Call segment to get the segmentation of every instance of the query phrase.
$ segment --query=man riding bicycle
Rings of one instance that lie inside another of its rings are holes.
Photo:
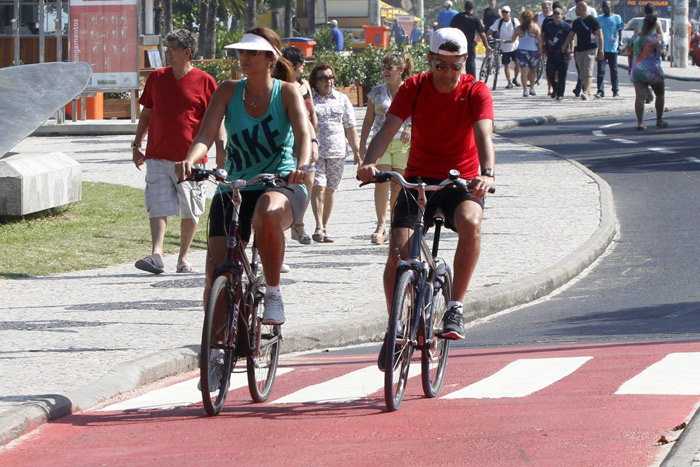
[[[476,178],[470,193],[456,189],[445,189],[428,194],[427,213],[439,208],[444,212],[447,226],[458,233],[459,238],[454,260],[454,280],[451,298],[443,322],[443,339],[464,339],[462,299],[465,295],[480,253],[480,228],[483,216],[484,196],[494,184],[495,153],[492,138],[494,114],[492,96],[487,86],[470,75],[463,73],[469,47],[464,34],[456,28],[440,28],[432,36],[428,58],[431,71],[409,78],[397,93],[386,117],[386,121],[369,146],[364,162],[356,174],[363,183],[373,181],[378,171],[375,164],[391,142],[393,137],[407,118],[412,117],[412,142],[405,177],[415,182],[418,178],[429,184],[438,183],[447,178],[449,170],[458,169],[464,179]],[[388,259],[383,278],[387,305],[390,310],[398,257],[393,253],[397,247],[403,259],[408,257],[412,231],[418,211],[418,204],[403,192],[397,200],[391,225],[391,234]]]

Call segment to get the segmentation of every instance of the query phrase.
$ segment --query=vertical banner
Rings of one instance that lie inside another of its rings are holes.
[[[69,29],[70,45],[70,61],[83,61],[91,66],[93,73],[88,89],[96,90],[103,89],[138,89],[139,59],[138,28],[138,0],[70,0],[70,25]]]

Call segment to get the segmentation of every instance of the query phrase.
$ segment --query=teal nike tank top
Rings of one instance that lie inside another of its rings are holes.
[[[247,79],[242,79],[238,84],[226,111],[224,123],[228,138],[226,166],[228,173],[227,180],[249,179],[260,173],[274,173],[287,174],[296,168],[297,162],[293,155],[294,137],[291,124],[283,105],[281,92],[282,84],[280,80],[274,78],[268,110],[261,118],[253,118],[247,113],[243,99],[243,92]],[[245,189],[248,190],[262,190],[265,185],[257,184]],[[225,187],[220,190],[231,191]]]

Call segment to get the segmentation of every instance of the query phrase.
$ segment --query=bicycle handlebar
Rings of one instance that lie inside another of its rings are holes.
[[[468,180],[460,178],[460,171],[453,169],[449,171],[449,177],[436,185],[428,185],[424,183],[412,183],[405,180],[405,179],[400,173],[392,171],[383,171],[376,174],[374,182],[365,182],[360,184],[361,187],[370,183],[383,183],[393,179],[403,186],[405,188],[412,188],[416,189],[421,187],[427,191],[437,191],[448,185],[455,185],[467,190],[471,189],[473,183],[477,179],[470,179]],[[492,187],[487,191],[492,194],[495,193],[495,188]]]
[[[258,183],[262,183],[269,187],[277,187],[280,182],[286,182],[288,175],[282,176],[281,174],[267,173],[261,173],[248,180],[240,179],[227,182],[226,178],[228,175],[227,171],[219,168],[214,170],[206,169],[193,168],[191,173],[190,180],[197,181],[202,181],[210,179],[215,182],[236,189],[242,189]]]

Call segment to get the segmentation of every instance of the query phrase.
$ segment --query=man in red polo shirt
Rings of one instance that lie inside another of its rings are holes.
[[[384,124],[369,146],[363,165],[358,171],[358,178],[364,182],[372,181],[378,171],[374,163],[384,152],[405,119],[412,117],[411,147],[405,175],[407,179],[420,178],[429,185],[447,179],[449,170],[458,169],[464,179],[477,178],[472,191],[446,190],[429,193],[428,207],[440,206],[445,214],[447,226],[458,233],[459,239],[454,260],[454,281],[451,299],[443,321],[443,338],[464,339],[462,303],[480,252],[480,228],[483,215],[484,196],[494,184],[495,153],[492,138],[494,112],[491,93],[485,83],[476,81],[472,75],[463,73],[468,47],[464,34],[456,28],[441,28],[432,36],[429,56],[430,72],[410,77],[399,90],[393,101]],[[390,308],[397,264],[394,252],[397,247],[403,258],[407,258],[410,245],[409,241],[418,211],[416,203],[408,196],[399,196],[395,206],[388,260],[384,274],[384,285],[387,304]]]
[[[184,160],[191,144],[197,134],[206,109],[217,85],[213,77],[192,65],[190,60],[196,49],[196,39],[190,31],[181,29],[170,32],[166,37],[166,56],[170,66],[158,69],[150,74],[139,102],[143,107],[132,146],[132,159],[138,170],[145,161],[146,171],[145,205],[148,212],[152,239],[152,254],[136,261],[135,268],[156,274],[164,272],[163,255],[163,244],[168,216],[180,215],[181,219],[180,230],[180,248],[176,271],[182,273],[196,272],[187,259],[190,246],[196,232],[199,216],[204,212],[205,196],[203,182],[178,182],[174,167],[176,162]],[[145,156],[141,149],[141,143],[148,132],[148,141]],[[223,139],[217,142],[217,150],[223,154]]]

